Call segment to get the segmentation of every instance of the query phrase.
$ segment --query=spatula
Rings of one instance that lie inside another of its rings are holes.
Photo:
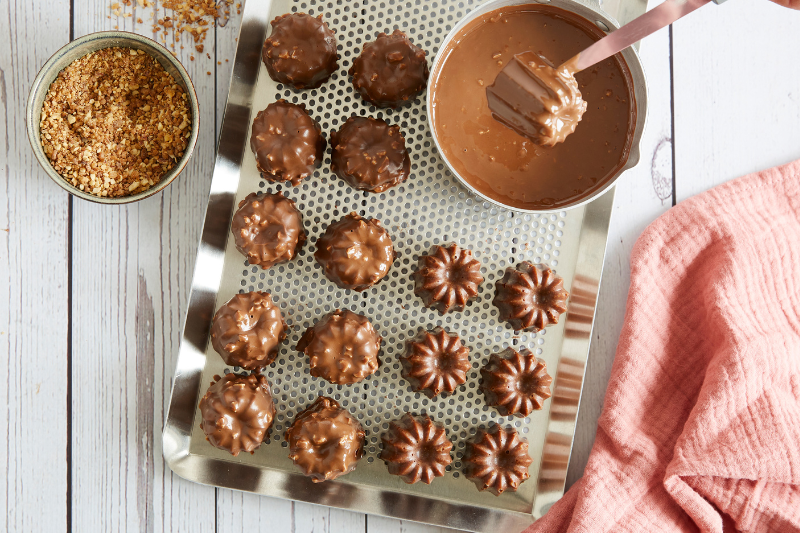
[[[554,67],[548,60],[535,52],[524,52],[515,56],[500,72],[492,85],[486,89],[488,103],[494,118],[518,133],[541,145],[552,146],[562,141],[574,131],[586,108],[586,103],[582,98],[574,74],[591,66],[611,56],[710,2],[711,0],[667,0],[663,3],[594,43],[558,67]],[[716,4],[726,0],[713,0]]]

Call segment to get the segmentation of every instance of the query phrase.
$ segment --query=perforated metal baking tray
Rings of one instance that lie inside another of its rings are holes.
[[[432,59],[451,26],[481,3],[466,0],[404,1],[247,0],[243,18],[203,231],[198,253],[163,442],[163,456],[176,474],[201,483],[474,531],[518,531],[543,514],[563,493],[591,336],[614,190],[583,207],[541,215],[522,214],[496,207],[474,196],[451,176],[435,148],[426,119],[424,97],[399,111],[372,109],[355,94],[346,72],[361,47],[379,32],[400,28]],[[252,116],[278,97],[304,104],[328,136],[352,114],[378,116],[402,128],[413,161],[408,181],[381,194],[354,191],[331,173],[329,149],[322,167],[296,187],[265,182],[259,175],[248,143]],[[237,293],[261,289],[272,294],[291,329],[276,361],[263,371],[270,382],[278,413],[267,442],[254,453],[234,457],[209,445],[200,429],[198,402],[215,374],[223,374],[227,367],[208,341],[211,319],[217,307]],[[332,396],[361,422],[367,433],[366,454],[354,472],[330,482],[314,484],[291,464],[283,433],[298,412],[320,395]],[[322,16],[336,33],[340,55],[339,70],[319,89],[296,92],[271,81],[260,59],[260,50],[273,17],[293,10]],[[338,386],[311,376],[305,356],[294,349],[301,334],[324,314],[337,308],[347,308],[368,316],[384,339],[380,370],[359,384]],[[390,233],[399,256],[387,278],[363,293],[340,289],[327,280],[313,257],[315,242],[329,223],[352,211],[380,220]],[[297,202],[309,241],[295,260],[265,270],[248,264],[230,239],[230,220],[238,202],[252,191],[280,191]],[[495,283],[506,267],[524,260],[551,265],[564,278],[572,299],[563,322],[542,332],[517,334],[499,320],[491,302]],[[381,436],[388,423],[407,412],[428,414],[445,427],[454,445],[454,461],[444,476],[429,484],[408,485],[389,473],[379,457]],[[499,416],[479,392],[479,371],[490,355],[509,346],[529,348],[545,361],[554,378],[553,395],[543,409],[524,419]],[[413,293],[412,273],[419,257],[433,245],[450,242],[470,248],[481,262],[485,279],[477,300],[462,313],[442,315],[425,308]],[[450,396],[433,399],[412,391],[401,375],[399,359],[406,338],[437,325],[459,334],[471,351],[472,368],[467,383]],[[529,479],[516,491],[497,496],[479,490],[463,476],[461,461],[465,446],[476,430],[495,423],[515,427],[528,441],[533,459]],[[625,18],[639,14],[629,8]]]

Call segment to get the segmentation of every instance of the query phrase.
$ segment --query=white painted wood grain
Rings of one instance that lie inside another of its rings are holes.
[[[719,6],[711,5],[676,23],[674,28],[675,132],[677,199],[681,200],[733,178],[800,158],[800,16],[800,12],[783,8],[765,0],[735,0]]]
[[[367,516],[367,533],[459,533],[460,530],[440,527],[436,527],[405,520],[398,520],[389,518],[373,516]]]
[[[0,478],[6,481],[0,485],[0,530],[10,532],[67,531],[67,397],[66,393],[68,322],[68,197],[40,168],[28,144],[24,116],[28,92],[39,67],[69,39],[69,6],[33,3],[28,0],[8,0],[0,3],[0,213],[0,392],[4,405],[0,423]]]
[[[621,178],[617,186],[593,334],[567,482],[568,487],[581,477],[595,438],[597,422],[600,415],[624,315],[630,275],[629,260],[632,246],[644,228],[672,205],[672,158],[670,92],[670,43],[668,30],[663,30],[641,42],[640,53],[648,83],[648,118],[642,144],[640,164]]]
[[[201,112],[199,141],[190,164],[181,176],[161,194],[127,207],[98,205],[76,200],[74,208],[73,365],[74,395],[72,423],[73,431],[73,525],[75,531],[215,531],[215,489],[181,480],[165,466],[161,452],[161,434],[196,251],[202,215],[206,204],[214,153],[214,117],[215,99],[212,60],[194,51],[190,38],[185,36],[178,54],[196,84]],[[109,18],[108,1],[94,0],[74,9],[75,36],[117,26],[153,37],[150,12],[128,7],[132,17]],[[205,47],[213,57],[213,39]]]

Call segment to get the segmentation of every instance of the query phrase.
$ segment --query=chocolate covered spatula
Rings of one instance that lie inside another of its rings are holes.
[[[558,67],[554,67],[549,61],[536,52],[524,52],[515,56],[500,72],[492,85],[486,88],[488,104],[494,118],[518,133],[541,145],[552,146],[562,141],[574,131],[586,108],[586,103],[582,98],[574,74],[591,66],[611,56],[713,0],[666,0],[658,6],[596,42]],[[726,0],[714,0],[718,4]]]

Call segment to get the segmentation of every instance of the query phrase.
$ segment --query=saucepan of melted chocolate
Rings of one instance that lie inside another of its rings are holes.
[[[516,211],[543,212],[583,205],[607,191],[623,172],[635,166],[639,159],[639,146],[646,117],[647,97],[643,68],[635,50],[630,48],[576,74],[577,87],[569,87],[569,80],[558,80],[558,73],[546,69],[564,63],[607,34],[599,26],[615,29],[618,25],[598,9],[570,0],[552,0],[545,5],[508,0],[496,0],[479,7],[459,22],[446,38],[433,62],[428,90],[428,115],[436,145],[452,173],[468,188],[484,199]],[[563,139],[550,143],[534,143],[493,118],[487,99],[487,89],[514,56],[530,51],[548,59],[530,58],[558,84],[565,83],[567,112],[557,119],[572,123],[573,133],[559,125]]]
[[[486,91],[488,105],[494,118],[514,131],[536,143],[545,146],[552,146],[564,141],[569,134],[573,133],[587,107],[587,103],[583,100],[575,74],[608,58],[706,4],[712,0],[666,0],[657,7],[645,13],[619,29],[601,38],[573,57],[556,67],[540,54],[528,50],[516,55],[509,61]]]

